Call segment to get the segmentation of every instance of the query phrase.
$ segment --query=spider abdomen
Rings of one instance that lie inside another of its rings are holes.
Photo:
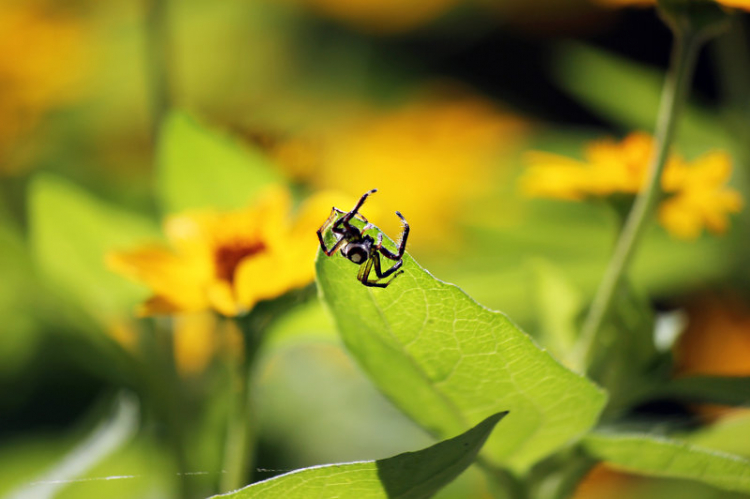
[[[358,243],[351,243],[346,246],[342,252],[344,256],[354,263],[360,265],[366,261],[369,257],[369,253],[367,249],[364,244]]]

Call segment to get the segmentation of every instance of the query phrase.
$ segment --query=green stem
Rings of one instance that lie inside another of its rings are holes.
[[[248,364],[243,362],[235,374],[235,380],[237,387],[233,394],[227,430],[227,437],[224,452],[224,468],[220,486],[220,492],[226,492],[238,489],[247,484],[251,458],[255,437],[253,429],[251,403],[251,373],[249,369],[244,369]]]
[[[256,428],[255,411],[253,405],[253,380],[256,362],[266,335],[276,319],[296,305],[306,301],[315,295],[315,286],[311,286],[287,293],[276,299],[260,302],[246,315],[232,319],[242,332],[245,345],[244,359],[233,366],[233,383],[236,379],[237,386],[232,395],[232,406],[229,414],[224,454],[224,463],[220,489],[224,492],[238,489],[250,482],[250,471],[253,467],[256,439]]]
[[[505,469],[495,466],[480,456],[476,458],[476,463],[485,474],[490,483],[490,488],[494,497],[505,499],[527,499],[529,496],[524,483],[509,471]]]
[[[232,366],[232,382],[235,387],[232,394],[224,453],[223,474],[220,483],[220,491],[225,492],[239,489],[249,483],[256,442],[255,413],[253,405],[253,379],[255,364],[265,333],[272,319],[263,304],[259,304],[251,313],[244,317],[236,318],[235,323],[242,331],[245,345],[243,358]]]
[[[546,462],[542,463],[533,469],[529,481],[531,485],[532,496],[536,499],[568,499],[574,495],[582,480],[597,462],[585,454],[581,449],[576,447],[566,451],[562,451],[553,456]]]
[[[615,294],[661,193],[660,179],[666,163],[681,109],[685,101],[702,39],[697,32],[687,30],[683,32],[675,31],[675,41],[670,66],[663,88],[660,107],[656,125],[654,150],[650,162],[645,186],[639,194],[621,232],[614,251],[584,323],[579,343],[573,357],[574,365],[582,371],[590,367],[598,342],[599,332],[612,307]]]
[[[196,496],[192,490],[189,472],[191,471],[187,445],[187,428],[189,424],[186,417],[184,388],[175,364],[171,326],[152,319],[141,321],[145,329],[140,336],[141,345],[146,357],[144,368],[144,385],[148,387],[153,406],[157,412],[165,431],[171,453],[178,472],[178,498],[183,499],[190,499]]]

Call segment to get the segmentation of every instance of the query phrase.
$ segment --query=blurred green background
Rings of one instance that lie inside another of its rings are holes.
[[[355,196],[377,186],[369,218],[395,237],[398,226],[393,210],[401,210],[413,226],[409,253],[437,277],[460,286],[483,305],[501,310],[533,335],[567,314],[570,321],[594,293],[616,235],[616,216],[602,205],[525,199],[516,191],[525,150],[542,150],[578,157],[588,140],[652,129],[672,37],[652,9],[611,9],[583,0],[421,0],[413,2],[362,0],[89,1],[2,0],[0,16],[0,497],[50,480],[50,467],[91,438],[93,443],[84,453],[94,457],[98,422],[116,411],[104,433],[113,439],[97,461],[58,483],[60,497],[177,497],[178,481],[169,428],[154,400],[171,400],[172,385],[160,368],[170,354],[147,359],[132,338],[163,340],[164,323],[134,321],[132,311],[149,293],[105,269],[104,254],[159,238],[164,202],[159,190],[157,143],[166,116],[183,117],[184,177],[202,174],[211,183],[212,171],[204,167],[200,140],[229,144],[262,161],[300,197],[327,188]],[[383,457],[428,445],[431,439],[380,396],[343,351],[324,309],[314,300],[296,308],[274,326],[259,363],[257,399],[260,443],[255,480],[307,465]],[[728,234],[678,242],[654,224],[635,263],[631,278],[660,312],[678,311],[690,320],[694,342],[682,347],[680,370],[750,376],[748,214],[733,217]],[[718,147],[734,157],[732,186],[747,196],[750,126],[750,63],[746,15],[738,14],[727,32],[710,43],[699,59],[694,92],[678,134],[677,147],[688,159]],[[201,457],[192,461],[197,497],[222,472],[213,442],[226,374],[207,357],[180,371],[187,423],[197,430],[190,447]],[[629,477],[604,471],[579,492],[582,497],[730,497],[714,490],[673,481]],[[705,430],[715,447],[750,456],[750,426],[742,413]],[[441,493],[441,497],[490,497],[473,471]],[[666,404],[645,410],[694,423],[704,416]],[[185,335],[202,357],[212,348],[204,337]],[[549,303],[549,287],[562,287],[569,303]],[[238,192],[254,188],[237,181]]]

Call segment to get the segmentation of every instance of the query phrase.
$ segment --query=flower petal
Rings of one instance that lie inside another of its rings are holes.
[[[111,269],[124,275],[134,280],[142,282],[150,287],[161,301],[170,304],[169,308],[173,307],[177,310],[197,310],[206,307],[206,300],[203,288],[205,277],[200,265],[196,266],[192,261],[184,259],[165,249],[157,246],[148,246],[129,252],[112,252],[106,255],[106,263]],[[141,310],[145,313],[150,310],[161,310],[163,303],[156,303],[151,306],[146,306]]]

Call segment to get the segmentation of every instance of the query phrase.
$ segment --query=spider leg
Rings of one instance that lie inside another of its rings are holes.
[[[400,260],[403,258],[410,229],[409,225],[401,213],[397,211],[396,214],[401,219],[403,228],[398,244],[398,249],[397,253],[393,253],[382,245],[382,234],[379,234],[377,242],[375,246],[383,255],[383,256],[392,260]]]
[[[344,211],[339,209],[335,207],[333,207],[329,216],[324,222],[321,227],[320,226],[319,232],[323,232],[324,231],[330,226],[337,214],[341,214],[345,213]]]
[[[342,237],[338,237],[336,241],[333,246],[329,249],[326,245],[323,238],[322,233],[319,229],[317,234],[320,244],[321,250],[328,256],[333,255],[346,241],[346,239]]]
[[[327,247],[323,237],[323,232],[330,226],[332,221],[336,216],[337,214],[346,213],[341,210],[334,207],[331,212],[328,218],[317,231],[317,235],[320,243],[321,248],[327,256],[330,256],[337,251],[346,240],[340,235],[340,228],[337,232],[334,221],[334,227],[332,227],[332,231],[338,236],[336,242],[329,250]]]
[[[357,213],[369,195],[377,192],[377,189],[372,189],[363,194],[353,208],[342,217],[334,222],[333,230],[337,229],[341,230],[339,226],[343,225],[346,231],[350,232],[358,230],[350,224],[351,219],[358,216],[367,224],[367,220],[363,216]]]
[[[369,275],[372,269],[373,265],[373,257],[370,257],[360,268],[357,275],[357,279],[361,282],[366,285],[369,278]]]
[[[361,268],[358,278],[364,285],[371,287],[379,287],[384,288],[388,286],[399,274],[403,273],[403,270],[399,270],[403,263],[403,260],[398,261],[395,265],[383,272],[381,267],[380,254],[375,251],[362,270]],[[370,273],[373,268],[374,268],[377,278],[371,280],[369,277]],[[390,276],[393,275],[390,280],[383,282],[378,282]]]
[[[352,210],[346,214],[344,218],[345,218],[347,222],[355,215],[364,203],[368,196],[378,191],[376,189],[372,189],[364,193],[358,201]]]

